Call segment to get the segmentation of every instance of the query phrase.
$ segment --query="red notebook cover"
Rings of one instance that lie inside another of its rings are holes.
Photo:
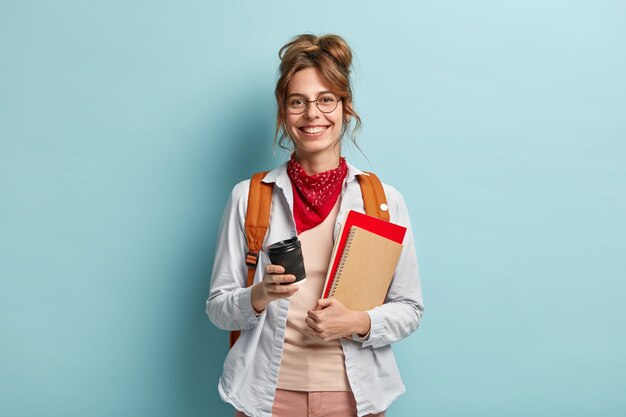
[[[329,294],[340,262],[351,226],[356,226],[396,242],[402,244],[406,231],[405,227],[389,222],[352,210],[350,210],[343,225],[341,233],[338,240],[338,246],[336,251],[334,251],[334,257],[331,261],[331,266],[329,278],[324,289],[323,298],[327,298]]]

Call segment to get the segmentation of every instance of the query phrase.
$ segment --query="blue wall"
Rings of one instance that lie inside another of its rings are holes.
[[[287,155],[272,150],[274,111],[273,95],[278,48],[297,32],[340,33],[352,44],[356,55],[354,76],[357,107],[364,121],[360,142],[371,163],[352,149],[344,149],[350,160],[400,188],[409,204],[417,240],[426,310],[421,329],[395,347],[408,392],[390,409],[388,416],[622,416],[626,414],[625,250],[626,176],[626,4],[618,1],[541,1],[293,2],[39,1],[1,1],[0,17],[0,415],[14,417],[205,416],[230,415],[231,409],[219,400],[216,385],[227,350],[227,333],[215,329],[204,316],[218,220],[231,185],[255,171],[279,165]]]

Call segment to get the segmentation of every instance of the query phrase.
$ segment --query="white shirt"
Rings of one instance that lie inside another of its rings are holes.
[[[226,205],[219,231],[209,297],[206,302],[206,312],[212,323],[223,330],[241,330],[241,336],[227,355],[218,387],[221,398],[250,417],[271,417],[283,346],[289,299],[281,299],[271,302],[260,316],[254,313],[251,303],[251,287],[246,288],[247,268],[245,262],[247,247],[245,236],[245,218],[250,180],[245,180],[235,186]],[[353,334],[353,340],[342,338],[341,342],[344,353],[347,376],[357,404],[358,416],[385,411],[405,390],[391,347],[392,343],[407,337],[418,327],[424,310],[415,247],[407,208],[401,194],[393,187],[383,184],[388,203],[391,221],[407,227],[400,258],[384,304],[368,311],[371,321],[370,333],[364,340]],[[293,192],[285,163],[267,174],[262,182],[274,183],[269,227],[258,262],[254,282],[261,282],[266,265],[270,263],[265,250],[267,244],[290,238],[297,234],[293,214]],[[362,196],[356,175],[368,175],[348,164],[348,172],[343,185],[340,208],[334,230],[335,240],[349,209],[364,213]]]

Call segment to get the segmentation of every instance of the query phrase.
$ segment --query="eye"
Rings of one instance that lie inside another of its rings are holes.
[[[318,99],[320,103],[325,104],[330,104],[335,102],[338,100],[332,95],[323,95]]]
[[[304,105],[304,100],[301,98],[292,98],[288,103],[289,106],[295,106],[295,107]]]

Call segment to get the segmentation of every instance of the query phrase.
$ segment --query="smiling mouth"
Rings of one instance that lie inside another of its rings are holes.
[[[323,132],[328,129],[328,126],[309,126],[305,127],[302,127],[298,129],[300,130],[307,134],[319,134]]]

